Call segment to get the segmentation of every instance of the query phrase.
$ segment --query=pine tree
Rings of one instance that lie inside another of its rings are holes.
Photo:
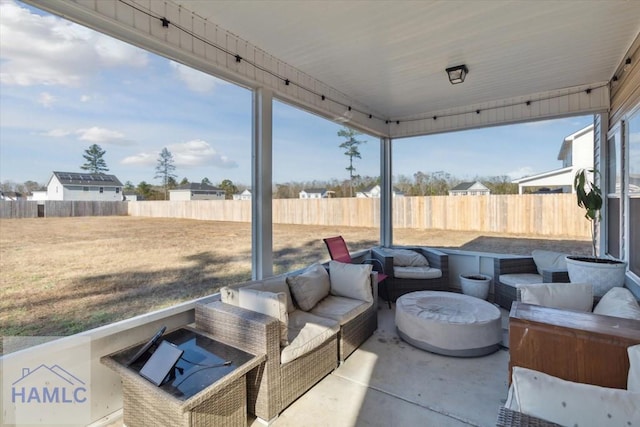
[[[156,168],[156,174],[154,177],[155,179],[159,178],[162,179],[162,183],[164,190],[164,196],[165,200],[167,200],[169,185],[171,183],[171,179],[174,179],[178,176],[172,172],[176,169],[174,164],[174,160],[172,155],[170,151],[165,147],[161,152],[159,156]]]
[[[87,162],[80,167],[83,171],[84,170],[90,171],[92,173],[101,173],[109,171],[109,170],[103,157],[106,151],[102,149],[99,145],[93,144],[87,149],[83,155],[83,157]]]
[[[353,164],[353,158],[362,158],[358,148],[359,145],[364,143],[367,141],[357,140],[356,137],[362,134],[350,128],[345,127],[338,132],[338,136],[348,139],[339,145],[339,147],[347,150],[343,153],[349,157],[349,166],[345,168],[349,172],[350,186],[350,197],[353,197],[353,181],[356,176],[354,173],[356,169]]]

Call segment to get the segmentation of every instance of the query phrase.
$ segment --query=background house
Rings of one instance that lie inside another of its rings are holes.
[[[200,200],[225,200],[225,192],[223,189],[211,186],[207,184],[193,183],[185,184],[169,191],[171,201]]]
[[[42,201],[47,200],[47,189],[48,188],[44,187],[43,188],[36,190],[34,190],[29,198],[29,200],[38,201]]]
[[[328,190],[325,188],[310,188],[310,189],[299,191],[299,198],[302,199],[327,198],[334,197],[335,192]]]
[[[558,169],[522,178],[511,181],[519,186],[519,194],[523,194],[525,188],[543,187],[549,189],[547,192],[563,192],[568,193],[573,192],[573,180],[575,175],[578,170],[583,168],[592,169],[594,165],[594,126],[592,124],[566,137],[563,141],[557,158],[562,162],[562,167]]]
[[[71,201],[123,201],[122,189],[123,185],[115,175],[83,173],[63,172],[54,172],[47,185],[46,200]]]
[[[124,194],[124,200],[127,201],[137,201],[142,200],[142,197],[135,192],[129,191],[125,191]]]
[[[239,193],[234,194],[233,196],[233,200],[251,200],[252,195],[251,194],[251,190],[249,189],[245,189],[245,190]]]
[[[479,195],[490,195],[490,189],[478,181],[473,182],[464,182],[459,184],[450,190],[449,191],[449,196]]]
[[[375,185],[368,188],[358,192],[356,192],[356,198],[380,198],[381,190],[380,185]],[[392,190],[392,197],[401,197],[405,194],[397,188],[393,187]]]
[[[11,201],[13,201],[24,200],[25,198],[22,193],[10,191],[8,192],[4,192],[0,191],[0,200]]]

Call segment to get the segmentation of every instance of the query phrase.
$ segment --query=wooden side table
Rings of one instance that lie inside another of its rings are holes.
[[[167,334],[162,338],[184,350],[182,358],[177,362],[175,376],[159,387],[139,375],[139,371],[148,357],[129,366],[125,365],[143,344],[140,344],[101,358],[101,362],[121,375],[123,387],[123,402],[124,422],[128,427],[165,425],[178,426],[247,426],[246,374],[265,361],[266,355],[253,355],[214,340],[197,330],[189,328],[181,328]],[[229,365],[224,365],[224,361],[231,361]]]
[[[509,324],[509,350],[510,354],[509,375],[510,380],[513,365],[532,369],[570,381],[614,388],[626,389],[629,366],[627,348],[640,343],[640,321],[636,320],[597,315],[590,313],[558,309],[514,302],[510,311]]]

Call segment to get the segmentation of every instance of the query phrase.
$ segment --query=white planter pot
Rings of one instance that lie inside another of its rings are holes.
[[[568,274],[571,282],[576,283],[588,283],[593,284],[594,296],[601,297],[613,287],[621,287],[624,285],[626,266],[626,262],[615,260],[608,260],[590,257],[574,257],[568,256],[566,259]],[[591,261],[596,259],[600,262]]]
[[[491,279],[491,277],[483,274],[461,274],[460,279],[462,291],[463,294],[486,300],[489,294]]]

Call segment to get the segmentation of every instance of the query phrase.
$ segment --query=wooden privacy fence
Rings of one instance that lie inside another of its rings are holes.
[[[437,229],[587,238],[590,234],[589,223],[584,217],[583,211],[577,205],[573,194],[546,194],[540,195],[441,196],[419,197],[398,197],[393,199],[393,227],[400,228]],[[273,199],[272,222],[280,224],[376,227],[380,224],[380,199],[352,198],[337,198],[333,199]],[[132,202],[128,203],[128,213],[132,216],[165,217],[244,222],[251,221],[251,201],[225,200],[201,201],[164,201]]]
[[[117,215],[124,216],[128,215],[127,202],[97,201],[21,201],[4,201],[0,202],[0,218],[24,218],[47,217],[67,217],[90,216],[110,216]]]

